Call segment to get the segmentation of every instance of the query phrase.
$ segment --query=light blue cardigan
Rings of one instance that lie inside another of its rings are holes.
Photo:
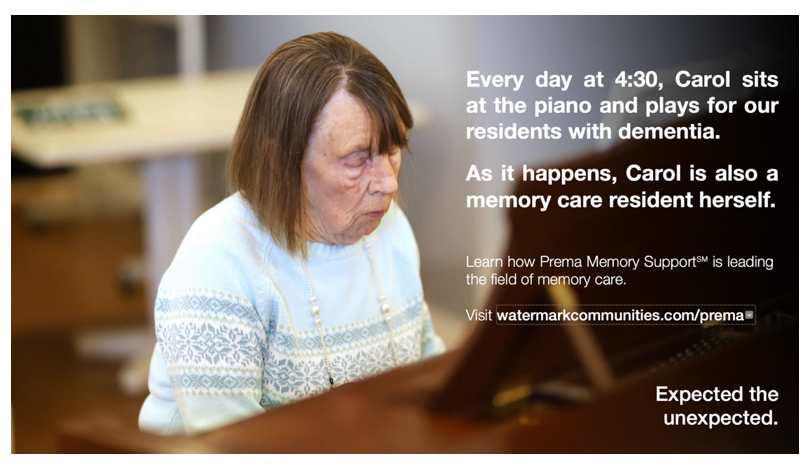
[[[321,342],[310,311],[309,292],[301,261],[280,248],[260,226],[244,198],[236,193],[202,215],[192,226],[160,283],[155,309],[155,322],[158,341],[151,363],[148,395],[139,418],[140,429],[160,434],[198,433],[264,412],[270,408],[329,390]],[[310,242],[307,263],[319,305],[335,381],[339,385],[392,369],[394,360],[388,325],[383,321],[371,267],[361,242],[350,246],[331,246]],[[375,265],[392,311],[396,345],[401,363],[409,363],[444,352],[444,343],[434,332],[421,286],[418,249],[410,225],[400,208],[394,203],[376,231],[368,236]]]

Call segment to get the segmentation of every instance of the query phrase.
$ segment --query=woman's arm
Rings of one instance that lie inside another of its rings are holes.
[[[265,328],[250,300],[202,289],[187,289],[170,293],[161,293],[157,299],[155,314],[156,333],[171,387],[186,433],[191,434],[202,432],[264,412],[260,404],[262,393],[262,375],[264,364],[266,341]]]
[[[264,254],[271,242],[256,223],[252,211],[234,194],[199,217],[188,232],[160,283],[155,308],[155,326],[158,345],[150,374],[150,395],[144,405],[140,420],[142,427],[165,434],[185,431],[190,434],[202,432],[264,412],[262,398],[264,369],[275,325],[275,293],[267,279]]]

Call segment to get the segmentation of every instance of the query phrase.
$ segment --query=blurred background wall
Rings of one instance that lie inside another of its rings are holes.
[[[426,297],[454,317],[463,316],[465,308],[483,305],[487,289],[465,285],[466,257],[499,257],[509,233],[504,211],[496,209],[473,210],[466,208],[466,195],[478,193],[499,194],[508,192],[513,185],[495,180],[488,183],[464,182],[470,164],[497,169],[503,164],[515,165],[560,163],[596,149],[594,140],[522,141],[466,141],[465,127],[512,122],[528,125],[544,122],[529,113],[508,118],[490,111],[482,115],[468,115],[464,110],[466,102],[483,96],[489,101],[499,96],[531,102],[549,97],[595,101],[606,99],[612,87],[612,78],[621,71],[660,70],[691,63],[752,53],[755,47],[781,40],[756,27],[756,20],[682,17],[470,17],[250,17],[232,16],[207,18],[209,70],[259,66],[275,48],[290,39],[315,31],[334,30],[356,39],[378,56],[390,69],[409,99],[426,109],[427,121],[413,133],[412,161],[402,176],[402,189],[407,211],[421,248]],[[467,89],[466,70],[495,74],[524,74],[526,78],[519,93],[497,89]],[[533,77],[547,70],[551,73],[575,75],[574,83],[566,93],[534,87]],[[600,122],[601,114],[594,110],[589,114],[553,115],[546,120],[552,125],[565,126]],[[599,71],[606,75],[605,88],[587,89],[580,84],[583,76]]]

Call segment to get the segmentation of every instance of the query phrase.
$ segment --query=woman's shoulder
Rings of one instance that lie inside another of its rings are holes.
[[[239,193],[229,196],[199,216],[192,225],[183,241],[184,245],[222,243],[231,244],[233,238],[264,236],[257,219],[248,203]]]
[[[259,225],[249,206],[239,194],[233,194],[201,215],[192,225],[182,242],[169,268],[164,275],[160,285],[161,291],[172,292],[184,289],[203,289],[247,297],[255,302],[256,280],[260,279],[263,256],[268,246],[269,236]]]

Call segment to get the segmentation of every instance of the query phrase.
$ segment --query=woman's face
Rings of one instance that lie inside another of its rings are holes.
[[[376,229],[387,211],[398,188],[397,178],[401,160],[401,151],[398,147],[392,153],[380,154],[370,143],[373,139],[370,120],[363,104],[347,92],[341,89],[332,96],[319,115],[309,140],[303,163],[303,177],[307,207],[306,230],[307,239],[331,245],[352,245]]]

